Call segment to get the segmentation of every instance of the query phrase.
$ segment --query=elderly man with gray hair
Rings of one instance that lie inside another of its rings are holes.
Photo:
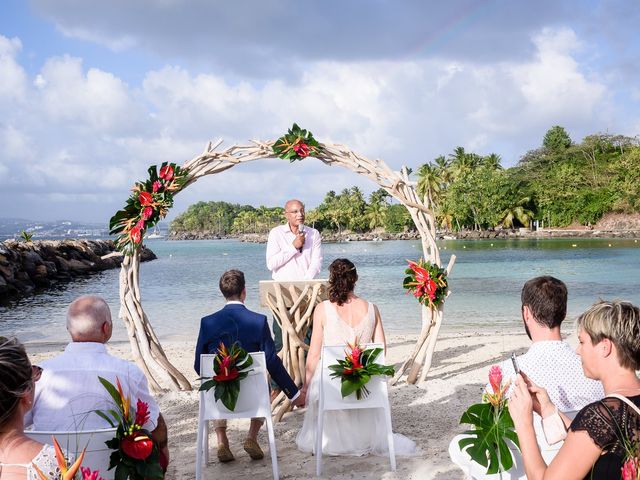
[[[80,296],[70,304],[67,313],[67,328],[72,340],[60,355],[39,364],[43,369],[42,376],[36,387],[33,409],[25,418],[25,426],[33,425],[36,431],[78,431],[109,428],[109,424],[93,411],[113,409],[113,401],[97,377],[103,377],[115,385],[117,377],[121,382],[124,392],[130,396],[134,405],[138,398],[149,405],[150,417],[144,427],[150,431],[160,450],[163,464],[168,463],[167,428],[156,401],[149,392],[147,380],[142,372],[135,364],[108,354],[106,345],[112,334],[112,322],[110,308],[103,298],[94,295]]]

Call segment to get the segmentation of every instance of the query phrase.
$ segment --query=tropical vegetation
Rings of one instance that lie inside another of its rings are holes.
[[[457,146],[450,155],[442,155],[413,169],[417,192],[433,210],[439,227],[448,230],[530,227],[534,222],[543,227],[562,227],[574,224],[593,225],[607,212],[640,213],[640,143],[637,138],[607,134],[591,134],[575,144],[562,126],[554,126],[545,133],[541,146],[529,151],[512,168],[503,168],[501,156],[495,153],[482,155]],[[356,186],[338,192],[329,191],[317,207],[307,211],[307,223],[322,231],[341,233],[346,231],[365,232],[380,229],[393,233],[416,229],[404,205],[393,202],[386,190],[378,189],[367,196]],[[171,231],[205,231],[221,235],[252,233],[265,233],[284,220],[282,207],[257,207],[216,201],[193,204],[172,222]]]

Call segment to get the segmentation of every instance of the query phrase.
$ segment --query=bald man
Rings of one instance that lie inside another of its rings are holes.
[[[112,334],[112,320],[109,306],[100,296],[87,295],[78,298],[71,303],[67,312],[67,329],[72,339],[62,354],[39,364],[43,369],[42,376],[37,383],[33,408],[25,418],[25,426],[33,425],[35,431],[77,431],[110,428],[110,424],[92,411],[113,409],[113,401],[97,377],[103,377],[115,385],[117,376],[134,406],[138,399],[148,404],[150,416],[144,427],[150,431],[160,450],[163,459],[168,463],[167,428],[156,401],[150,394],[145,376],[135,364],[113,356],[108,353],[106,345]]]

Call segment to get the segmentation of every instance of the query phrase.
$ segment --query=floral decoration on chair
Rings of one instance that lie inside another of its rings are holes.
[[[127,255],[131,255],[141,246],[145,231],[156,224],[160,220],[165,217],[169,210],[173,205],[173,198],[184,186],[186,182],[188,171],[172,163],[165,162],[161,166],[159,174],[155,165],[148,168],[149,178],[143,182],[136,182],[129,197],[126,202],[124,209],[118,211],[109,221],[110,233],[117,235],[116,244],[117,249]]]
[[[291,162],[305,158],[309,156],[318,156],[322,150],[321,146],[313,136],[312,132],[300,128],[295,122],[290,130],[288,130],[288,133],[279,138],[274,144],[272,148],[275,154],[282,159],[287,159]]]
[[[475,462],[487,468],[487,474],[492,474],[510,469],[513,465],[513,457],[506,440],[510,440],[519,449],[519,444],[513,421],[507,407],[507,400],[504,396],[509,386],[510,380],[503,384],[502,372],[499,366],[493,365],[489,372],[489,382],[492,390],[483,394],[482,403],[472,405],[463,413],[460,422],[473,425],[474,429],[463,432],[469,436],[460,440],[459,445],[462,451],[467,447],[467,452]]]
[[[442,303],[446,297],[448,288],[448,283],[446,271],[437,265],[425,260],[421,259],[416,262],[407,259],[409,266],[405,271],[406,276],[403,282],[403,287],[411,293],[417,298],[420,304],[427,305],[431,308],[436,308]]]
[[[36,472],[40,480],[74,480],[76,472],[79,470],[85,454],[86,446],[82,451],[78,457],[72,465],[68,465],[67,459],[65,457],[63,451],[54,435],[52,437],[58,467],[61,473],[59,477],[52,478],[41,471],[41,469],[33,462],[32,465]]]
[[[109,470],[115,467],[115,479],[122,479],[143,480],[147,478],[165,478],[160,462],[160,453],[148,430],[144,429],[143,425],[149,420],[149,414],[148,404],[138,399],[135,410],[132,405],[130,397],[125,395],[118,377],[116,377],[116,387],[103,377],[98,377],[100,381],[114,401],[117,410],[99,411],[94,411],[109,423],[112,427],[117,428],[115,437],[105,443],[111,449],[115,451],[110,456]]]
[[[369,392],[366,385],[374,375],[379,375],[394,376],[394,367],[379,364],[374,361],[384,349],[378,347],[362,350],[357,341],[353,344],[348,344],[344,360],[337,359],[337,364],[327,366],[331,372],[331,378],[341,378],[341,394],[343,398],[355,392],[356,398],[359,400],[367,396]]]
[[[627,453],[626,459],[621,470],[621,476],[622,480],[640,480],[640,469],[639,458],[640,452],[638,452],[638,447],[636,447],[635,452],[631,451]]]
[[[214,387],[214,397],[216,401],[221,401],[228,410],[234,411],[240,391],[240,381],[246,377],[250,371],[249,367],[253,364],[253,358],[238,343],[234,343],[228,351],[226,346],[221,342],[213,361],[215,374],[212,378],[202,377],[201,380],[205,380],[200,387],[199,391],[207,391]]]

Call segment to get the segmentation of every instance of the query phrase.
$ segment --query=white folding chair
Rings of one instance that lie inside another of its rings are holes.
[[[486,468],[473,461],[466,451],[461,451],[458,442],[467,435],[461,434],[454,437],[449,446],[449,454],[452,461],[456,464],[472,479],[497,480],[526,480],[526,475],[521,454],[517,447],[507,440],[514,462],[513,467],[505,472],[489,475],[486,474]],[[541,454],[546,464],[550,464],[553,459],[557,454],[563,443],[562,441],[551,445],[547,443],[543,432],[540,417],[534,414],[534,429]],[[564,412],[571,420],[576,416],[577,411]]]
[[[105,442],[115,437],[116,431],[115,427],[106,429],[102,429],[83,431],[63,431],[59,432],[49,431],[24,431],[27,436],[41,443],[53,445],[52,435],[56,438],[61,447],[67,452],[77,457],[86,446],[86,450],[82,465],[94,471],[99,470],[100,476],[107,480],[114,479],[115,469],[108,471],[110,455],[113,451],[106,446]]]
[[[387,428],[387,438],[391,468],[392,472],[396,470],[395,450],[394,448],[392,426],[388,397],[387,378],[383,376],[373,376],[366,386],[369,391],[369,395],[359,400],[352,394],[342,399],[340,378],[332,378],[328,366],[336,364],[338,359],[344,359],[345,353],[345,346],[323,346],[320,365],[321,371],[319,390],[318,423],[316,431],[316,474],[320,477],[322,468],[322,453],[324,412],[334,410],[381,408],[385,417]],[[361,348],[384,348],[384,344],[365,344]],[[385,364],[384,350],[376,359],[376,363]]]
[[[273,479],[279,479],[275,439],[272,418],[266,363],[264,352],[254,352],[250,354],[254,360],[248,376],[241,381],[240,393],[234,411],[230,411],[220,402],[215,400],[213,388],[207,392],[201,391],[200,395],[196,455],[196,480],[201,480],[203,460],[207,464],[209,460],[209,420],[261,417],[266,419],[272,465]],[[201,377],[212,377],[214,373],[213,364],[214,354],[202,354],[200,360]]]

